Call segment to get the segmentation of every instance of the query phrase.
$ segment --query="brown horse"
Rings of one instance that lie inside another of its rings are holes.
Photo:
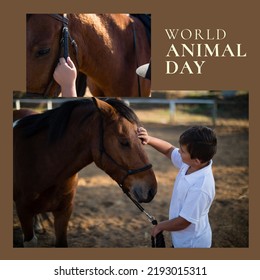
[[[40,114],[28,116],[20,120],[14,128],[14,199],[18,216],[21,224],[24,236],[24,246],[36,246],[36,239],[33,229],[33,217],[39,213],[46,212],[52,212],[54,216],[54,224],[56,239],[55,247],[67,247],[67,225],[72,212],[73,200],[77,184],[77,172],[94,161],[97,166],[103,170],[118,183],[122,190],[139,202],[150,202],[156,193],[157,187],[156,179],[143,147],[137,136],[138,119],[132,110],[122,102],[115,99],[110,99],[105,102],[101,100],[93,98],[93,101],[88,99],[83,100],[67,101],[57,108]]]
[[[13,120],[14,122],[23,118],[30,115],[38,113],[37,112],[37,111],[30,109],[24,109],[26,108],[18,110],[13,110]]]
[[[19,121],[23,118],[30,115],[36,114],[39,113],[35,110],[34,110],[27,108],[23,108],[18,110],[13,110],[13,126],[16,126],[18,122]],[[34,228],[36,231],[37,232],[41,233],[45,232],[45,230],[42,222],[47,220],[51,225],[51,221],[47,213],[42,213],[42,215],[38,215],[34,217]]]
[[[73,42],[73,46],[69,43],[69,54],[79,71],[87,76],[87,84],[93,96],[110,96],[114,97],[123,96],[150,96],[150,81],[144,79],[137,76],[135,68],[150,61],[151,54],[151,50],[145,27],[138,18],[125,14],[68,14],[66,19],[62,15],[54,14],[29,14],[27,19],[27,92],[30,92],[50,97],[56,97],[60,91],[58,86],[53,80],[53,73],[61,53],[61,48],[60,43],[62,36],[62,30],[64,25],[68,26],[69,33],[68,40]],[[77,45],[77,51],[75,48],[75,41]]]

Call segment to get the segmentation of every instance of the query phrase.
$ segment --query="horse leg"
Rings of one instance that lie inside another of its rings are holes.
[[[52,212],[54,217],[54,226],[56,239],[55,243],[55,247],[68,247],[67,238],[67,230],[68,224],[72,211],[72,206],[62,210],[54,211]]]
[[[76,188],[78,180],[78,175],[77,173],[65,180],[61,185],[56,188],[61,189],[63,189],[63,193],[66,195],[61,198],[59,206],[57,209],[52,211],[54,218],[54,224],[55,234],[56,238],[55,247],[68,247],[67,238],[67,229],[69,220],[72,213],[73,207],[73,199],[75,195]]]
[[[37,233],[42,234],[46,232],[45,226],[50,227],[51,227],[52,229],[53,225],[51,218],[50,218],[48,213],[44,212],[39,214],[34,217],[34,231]]]
[[[16,206],[17,210],[17,212],[21,225],[24,237],[23,243],[24,245],[24,247],[37,247],[37,238],[34,233],[33,226],[34,215],[30,213],[24,209],[22,209],[18,206]]]
[[[36,217],[35,215],[33,221],[34,227],[33,225],[35,232],[40,233],[44,233],[45,231],[42,221],[41,217],[40,215],[36,215]]]

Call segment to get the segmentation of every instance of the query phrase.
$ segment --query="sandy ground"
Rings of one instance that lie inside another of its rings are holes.
[[[148,220],[122,192],[114,181],[105,174],[93,164],[81,170],[74,211],[69,224],[68,233],[69,247],[151,247],[150,232],[152,226]],[[210,220],[213,232],[213,247],[248,247],[248,203],[248,126],[233,125],[235,126],[217,126],[216,130],[218,137],[218,152],[214,159],[214,174],[216,182],[216,196],[210,212]],[[168,215],[168,209],[174,180],[177,172],[168,160],[149,147],[146,149],[155,172],[158,183],[158,193],[151,203],[142,206],[159,221],[167,219]],[[160,137],[173,143],[177,143],[179,136],[188,126],[173,126],[161,124],[145,124],[151,135]],[[38,234],[40,248],[53,246],[54,234],[52,228],[45,222],[45,233]],[[19,223],[14,210],[14,247],[22,247],[22,235]],[[164,232],[167,247],[171,246],[169,233]]]

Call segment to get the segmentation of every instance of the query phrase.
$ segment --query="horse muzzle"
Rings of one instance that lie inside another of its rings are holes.
[[[151,188],[150,187],[149,191],[143,191],[143,188],[141,187],[135,187],[130,193],[134,199],[135,198],[139,203],[149,203],[154,197],[157,192],[157,189]]]
[[[153,199],[157,192],[157,183],[155,179],[155,177],[153,181],[152,179],[152,182],[148,182],[139,180],[133,180],[133,181],[130,188],[129,189],[129,193],[131,196],[133,198],[140,203],[149,203]]]

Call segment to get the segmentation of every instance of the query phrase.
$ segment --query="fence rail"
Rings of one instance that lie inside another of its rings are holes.
[[[165,104],[169,106],[170,122],[173,122],[175,113],[176,113],[176,105],[179,104],[207,104],[212,105],[211,115],[212,119],[212,123],[215,127],[217,116],[217,103],[215,100],[209,99],[172,99],[150,98],[121,98],[125,101],[131,106],[131,104]],[[37,99],[39,98],[31,99],[27,99],[23,98],[25,99],[15,99],[13,100],[15,109],[19,110],[21,108],[21,104],[24,103],[42,104],[46,104],[46,107],[48,110],[53,108],[53,104],[60,104],[66,101],[73,100],[75,100],[75,98],[71,98],[71,99],[68,98],[64,99],[60,98],[54,99]]]

